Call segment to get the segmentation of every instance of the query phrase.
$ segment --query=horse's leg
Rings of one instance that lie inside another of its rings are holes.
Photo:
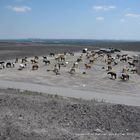
[[[114,73],[114,79],[116,79],[116,75]]]

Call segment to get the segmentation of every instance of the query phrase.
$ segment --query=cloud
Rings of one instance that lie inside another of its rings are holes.
[[[127,17],[136,18],[140,18],[140,14],[127,13],[125,16]]]
[[[103,21],[104,19],[104,17],[96,17],[96,20],[99,21]]]
[[[15,12],[23,13],[31,11],[31,8],[27,6],[7,6],[7,8]]]
[[[107,11],[115,9],[116,7],[112,5],[108,6],[102,5],[104,6],[101,5],[97,5],[99,6],[93,6],[93,9],[96,11]]]

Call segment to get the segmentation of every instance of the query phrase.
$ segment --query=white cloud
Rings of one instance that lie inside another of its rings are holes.
[[[15,12],[23,13],[31,11],[31,8],[27,6],[8,6],[7,8]]]
[[[128,13],[124,16],[134,18],[139,18],[140,16],[140,14],[139,14]]]
[[[96,20],[99,21],[103,21],[104,19],[104,17],[96,17]]]
[[[96,11],[107,11],[115,9],[116,7],[112,5],[108,6],[102,5],[104,6],[101,5],[97,5],[99,6],[93,6],[93,9]]]

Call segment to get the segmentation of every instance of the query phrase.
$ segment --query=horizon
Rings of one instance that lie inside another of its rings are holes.
[[[65,39],[69,40],[71,39],[76,40],[80,39],[85,40],[111,40],[136,41],[140,41],[140,27],[139,29],[140,21],[140,8],[139,10],[140,1],[137,0],[135,1],[128,0],[127,3],[120,0],[115,1],[113,0],[79,0],[48,0],[46,1],[42,0],[38,1],[32,0],[0,0],[0,14],[1,18],[0,31],[1,29],[0,36],[0,40],[30,39],[34,38],[41,39]]]
[[[119,39],[121,40],[109,39],[47,39],[35,38],[29,39],[31,38],[26,38],[22,39],[0,39],[0,42],[22,42],[27,43],[25,42],[40,43],[55,44],[78,44],[76,43],[81,44],[89,44],[93,45],[91,44],[102,43],[139,43],[140,41],[140,40],[125,40],[121,39],[123,40]]]
[[[98,39],[84,38],[5,38],[1,39],[0,37],[0,40],[81,40],[94,41],[140,41],[140,40],[134,39]]]

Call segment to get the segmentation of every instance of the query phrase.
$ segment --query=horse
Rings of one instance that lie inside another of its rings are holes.
[[[32,65],[32,70],[38,70],[39,66],[37,64],[33,64],[35,65]]]
[[[38,63],[39,62],[34,59],[32,59],[30,60],[32,64]]]
[[[112,66],[109,65],[107,71],[108,71],[112,70]]]
[[[2,66],[1,70],[3,68],[4,70],[5,66],[4,64],[6,63],[3,61],[1,61],[0,64]]]
[[[112,61],[111,63],[111,60],[107,60],[107,65],[111,65]]]
[[[53,71],[56,75],[60,75],[59,70],[59,69],[55,67]]]
[[[124,81],[125,81],[129,80],[130,76],[128,74],[124,73],[123,72],[120,78]]]
[[[47,60],[47,56],[43,56],[43,60]]]
[[[35,56],[34,59],[37,60],[40,58],[37,56]]]
[[[44,58],[43,62],[46,64],[50,64],[50,60],[45,60]]]
[[[85,64],[86,69],[91,69],[91,65],[89,64]]]
[[[128,62],[129,66],[131,67],[131,66],[135,67],[135,64],[132,62]]]
[[[133,58],[129,56],[127,56],[128,61],[129,60],[132,60]]]
[[[10,62],[7,62],[6,64],[6,68],[16,67],[15,66],[15,64]]]
[[[113,78],[116,79],[117,78],[117,74],[115,72],[111,72],[111,71],[107,73],[107,75],[111,75],[112,80]]]
[[[56,55],[54,53],[50,53],[51,58],[52,57]]]
[[[133,63],[138,63],[138,61],[139,60],[135,59],[134,58]]]
[[[78,62],[77,62],[73,63],[72,69],[73,68],[77,68],[78,66]]]
[[[23,63],[29,62],[27,60],[27,57],[24,58],[20,61]]]
[[[90,64],[94,63],[95,60],[94,59],[90,59],[89,62]]]
[[[122,57],[122,58],[126,57],[125,58],[129,55],[127,54],[123,54]]]
[[[20,64],[18,70],[23,70],[26,66],[26,64]]]
[[[122,73],[125,73],[130,70],[127,68],[123,68],[122,71]]]
[[[69,73],[72,74],[74,74],[76,72],[75,68],[71,68]]]
[[[120,61],[127,62],[127,58],[121,58]]]
[[[82,60],[82,58],[77,58],[76,62],[81,62]]]
[[[65,61],[65,55],[64,54],[60,54],[59,56],[54,59],[57,61]]]
[[[65,61],[65,55],[60,55],[59,57],[61,61]]]
[[[138,72],[137,68],[135,67],[130,70],[133,74]]]
[[[18,63],[18,60],[20,59],[16,58],[15,63]]]
[[[108,59],[112,57],[111,54],[107,54],[107,57]]]
[[[118,54],[116,55],[116,59],[118,59],[122,56],[119,54]]]

